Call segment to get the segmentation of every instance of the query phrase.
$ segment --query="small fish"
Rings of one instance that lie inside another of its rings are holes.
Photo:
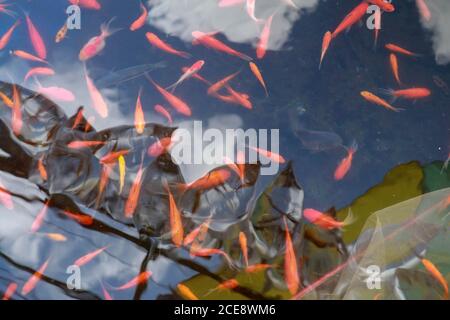
[[[171,54],[179,56],[183,58],[190,58],[190,54],[186,52],[177,50],[167,44],[159,38],[156,34],[150,32],[146,32],[146,37],[149,43],[153,46],[161,50]]]
[[[239,282],[235,279],[230,279],[221,283],[216,287],[207,292],[205,295],[208,295],[215,291],[220,290],[220,291],[225,290],[232,290],[239,286]]]
[[[284,157],[279,154],[273,152],[260,148],[250,146],[249,148],[253,150],[259,154],[277,163],[281,163],[281,164],[286,162],[284,158]]]
[[[243,256],[245,265],[247,267],[249,266],[248,251],[247,237],[246,237],[245,233],[241,231],[239,234],[239,242]]]
[[[85,141],[77,140],[71,142],[67,145],[69,148],[76,149],[80,149],[85,148],[96,147],[105,144],[105,142],[101,141]]]
[[[175,83],[165,89],[170,90],[172,91],[170,92],[174,92],[177,86],[186,80],[190,78],[201,70],[205,63],[205,61],[203,60],[198,60],[198,61],[194,63],[191,67],[187,68],[187,69],[183,74]]]
[[[151,79],[149,79],[151,82],[156,88],[160,93],[173,108],[180,113],[186,116],[191,116],[192,112],[190,108],[186,103],[157,84]]]
[[[121,194],[123,189],[124,183],[125,182],[126,166],[125,159],[123,155],[121,155],[118,157],[119,169],[119,193]]]
[[[22,106],[21,97],[19,91],[19,90],[16,85],[13,85],[13,95],[12,102],[13,100],[12,113],[12,120],[11,118],[12,128],[15,135],[20,135],[21,130],[23,125],[22,114]]]
[[[205,190],[217,187],[217,186],[222,185],[228,180],[231,175],[229,169],[217,169],[208,173],[202,177],[190,183],[186,184],[178,184],[180,191],[193,190]]]
[[[140,284],[145,283],[147,282],[150,277],[151,277],[152,273],[151,271],[144,271],[134,278],[128,282],[121,286],[115,289],[116,290],[126,290],[134,287]]]
[[[222,250],[214,248],[205,248],[197,247],[193,250],[191,246],[190,254],[193,256],[203,257],[207,257],[211,256],[215,254],[222,255],[225,259],[230,267],[234,266],[233,265],[232,261],[228,254]]]
[[[41,279],[49,263],[50,259],[48,259],[27,281],[24,285],[21,291],[21,294],[25,296],[26,295],[30,293],[35,288],[37,284]]]
[[[289,291],[292,295],[296,294],[299,288],[300,282],[298,272],[297,262],[296,257],[289,230],[285,215],[283,218],[285,229],[285,245],[284,268],[284,276],[286,285]]]
[[[44,156],[43,154],[39,159],[38,162],[38,170],[42,179],[42,180],[46,181],[48,179],[48,175],[47,171],[43,162]]]
[[[366,91],[363,91],[360,93],[363,98],[370,102],[381,106],[389,110],[397,112],[399,112],[402,110],[393,106],[383,99],[377,96],[370,92]]]
[[[100,177],[98,187],[98,192],[97,196],[96,205],[98,207],[102,198],[104,191],[106,188],[110,178],[112,171],[113,167],[116,163],[112,163],[108,164],[104,164],[102,165]]]
[[[241,72],[239,71],[229,75],[213,84],[208,88],[207,93],[210,95],[214,95],[219,91],[226,85]]]
[[[186,286],[180,283],[177,286],[177,291],[181,297],[187,300],[199,300],[199,298]]]
[[[3,184],[4,183],[0,182],[0,201],[6,208],[10,210],[14,209],[14,207],[11,195],[10,193]]]
[[[64,242],[67,241],[67,238],[63,235],[59,233],[45,233],[45,236],[54,241],[60,242]]]
[[[42,208],[35,218],[30,229],[31,232],[34,233],[38,231],[42,225],[47,214],[49,201],[47,200]]]
[[[81,267],[85,265],[91,261],[96,257],[102,253],[102,252],[108,248],[108,246],[104,246],[104,247],[97,249],[77,259],[73,264],[79,267]]]
[[[319,65],[319,69],[320,71],[321,67],[323,60],[331,42],[332,38],[332,33],[329,31],[327,31],[324,35],[322,42],[322,47],[320,61]]]
[[[125,204],[125,217],[130,218],[132,217],[136,209],[138,202],[142,185],[142,181],[144,170],[142,167],[142,162],[141,164],[131,187],[129,193],[127,200]]]
[[[139,134],[143,134],[145,127],[145,122],[143,109],[141,101],[141,91],[140,89],[137,99],[135,109],[134,123],[136,131]]]
[[[20,50],[14,50],[10,53],[20,58],[31,61],[39,62],[47,64],[49,63],[45,60],[35,56],[27,52]]]
[[[67,210],[63,210],[62,213],[66,216],[73,220],[74,220],[83,225],[88,226],[92,225],[94,221],[94,220],[91,216],[83,214],[75,213],[71,212]]]
[[[0,39],[0,50],[3,50],[9,42],[12,35],[17,26],[21,23],[20,22],[18,19],[8,30]]]
[[[0,98],[3,102],[4,104],[10,108],[14,107],[13,106],[13,101],[6,95],[2,92],[0,92]]]
[[[44,42],[42,38],[37,29],[28,15],[27,13],[25,16],[29,35],[32,45],[38,57],[45,60],[47,55],[46,47]]]
[[[392,71],[396,80],[399,85],[401,85],[401,81],[399,75],[398,65],[398,61],[396,55],[392,53],[390,55],[390,63]]]
[[[209,227],[210,220],[210,216],[208,219],[197,227],[187,235],[184,238],[183,242],[183,246],[187,246],[192,243],[203,233],[206,232]]]
[[[13,282],[9,284],[2,298],[3,301],[10,300],[10,299],[14,294],[17,289],[18,285],[15,283]]]
[[[416,0],[416,4],[418,8],[420,14],[423,19],[428,22],[429,21],[431,20],[432,16],[429,8],[425,0]]]
[[[409,56],[419,56],[419,54],[415,53],[412,52],[397,45],[390,43],[389,43],[385,45],[385,48],[395,53],[398,53]]]
[[[426,259],[421,259],[422,263],[426,269],[441,285],[444,289],[444,299],[448,301],[449,293],[448,284],[446,280],[437,267],[430,261]]]
[[[169,124],[171,125],[173,122],[172,118],[169,112],[161,105],[158,104],[154,106],[154,110],[162,115],[167,119]]]
[[[368,2],[377,6],[381,9],[386,12],[394,12],[395,10],[395,8],[393,4],[385,1],[383,0],[365,0]]]
[[[242,4],[247,0],[220,0],[218,4],[218,5],[220,8],[236,6],[237,5]]]
[[[100,3],[96,0],[69,0],[70,3],[76,5],[78,5],[84,8],[94,10],[100,10],[101,8],[101,7]]]
[[[95,85],[92,79],[89,77],[85,66],[84,65],[85,78],[87,85],[88,90],[93,106],[95,110],[102,118],[106,118],[108,115],[108,107],[103,97],[100,92]]]
[[[379,35],[381,28],[382,11],[380,9],[376,9],[374,13],[375,22],[374,31],[374,41],[373,48],[375,49],[377,46]]]
[[[248,56],[233,49],[222,42],[216,39],[213,35],[204,33],[200,31],[193,31],[192,34],[194,41],[191,43],[194,45],[200,44],[206,47],[211,48],[218,51],[226,53],[230,55],[235,56],[247,61],[251,61],[253,59]]]
[[[353,142],[351,146],[347,149],[347,156],[343,159],[341,160],[336,169],[334,173],[334,178],[335,180],[339,180],[343,179],[350,169],[352,165],[353,157],[357,150],[358,150],[358,146],[356,142]]]
[[[148,11],[144,4],[140,3],[140,7],[142,12],[140,16],[131,24],[130,29],[131,31],[135,31],[139,29],[144,26],[148,16]]]
[[[251,70],[261,85],[264,89],[267,97],[268,96],[269,96],[267,88],[265,82],[261,73],[259,69],[255,63],[253,62],[249,62],[249,65]]]
[[[366,14],[368,6],[369,6],[368,2],[364,1],[363,1],[351,11],[342,21],[334,31],[333,30],[332,37],[333,39],[337,37],[340,33],[347,29],[348,29],[362,19],[365,14]]]
[[[178,247],[182,246],[183,244],[184,232],[182,222],[181,214],[177,206],[173,196],[167,185],[165,190],[168,192],[169,200],[169,217],[171,233],[172,242]]]
[[[328,230],[339,229],[352,223],[353,221],[353,217],[350,213],[344,221],[337,221],[332,217],[326,214],[314,209],[310,208],[303,209],[303,217],[307,219],[310,222],[320,227]]]
[[[420,88],[416,87],[418,88],[411,88],[399,90],[385,90],[385,92],[395,98],[401,98],[413,100],[425,98],[430,96],[431,95],[431,91],[429,89],[425,88]]]
[[[100,28],[101,32],[100,35],[92,37],[82,48],[79,53],[79,61],[86,61],[94,57],[100,53],[104,48],[106,44],[106,39],[118,31],[118,29],[114,30],[110,30],[110,25],[115,18],[112,18],[108,23],[102,24]]]
[[[55,72],[53,69],[45,67],[36,67],[31,69],[30,69],[27,73],[24,78],[24,81],[28,80],[31,76],[42,75],[51,76],[55,74]]]
[[[65,39],[68,31],[68,24],[66,20],[63,25],[58,31],[55,37],[55,43],[59,43]]]
[[[271,27],[274,15],[271,15],[266,21],[263,28],[258,41],[256,51],[256,55],[258,59],[263,59],[266,54],[270,37],[271,31]]]
[[[124,150],[122,150],[111,152],[100,158],[99,162],[102,164],[110,164],[116,162],[120,156],[123,156],[128,154],[130,150],[126,149]]]

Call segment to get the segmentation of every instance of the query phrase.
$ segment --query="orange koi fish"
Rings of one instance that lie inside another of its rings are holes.
[[[208,295],[215,291],[220,290],[220,291],[225,290],[232,290],[239,286],[239,282],[235,279],[230,279],[221,283],[216,287],[207,292],[205,295]]]
[[[365,0],[368,2],[377,6],[381,9],[386,12],[394,12],[395,10],[395,9],[394,5],[388,2],[386,2],[383,0]]]
[[[364,1],[362,1],[359,5],[354,8],[342,21],[338,26],[333,32],[332,34],[332,38],[336,38],[340,33],[349,28],[362,19],[362,17],[366,14],[368,6],[369,6],[368,2]]]
[[[284,270],[284,274],[285,282],[290,293],[293,295],[298,292],[300,282],[298,273],[297,262],[292,242],[287,223],[285,215],[283,219],[285,227],[285,249]]]
[[[68,31],[68,27],[67,20],[66,20],[63,25],[58,31],[55,37],[55,43],[59,43],[63,40],[64,40],[66,36]]]
[[[230,96],[225,96],[217,94],[213,95],[216,97],[225,102],[233,103],[244,107],[247,109],[252,109],[252,104],[250,100],[248,100],[248,95],[241,93],[239,93],[232,88],[227,84],[226,83],[225,87],[230,94]]]
[[[77,140],[71,142],[67,145],[69,148],[76,149],[80,149],[85,148],[96,147],[105,144],[105,142],[101,141],[85,141]]]
[[[266,21],[264,25],[263,29],[260,35],[259,41],[257,45],[256,51],[256,55],[258,59],[262,59],[265,55],[267,51],[271,30],[271,26],[273,19],[274,15],[271,15]]]
[[[43,75],[50,76],[55,74],[54,70],[50,68],[44,67],[37,67],[30,69],[27,73],[24,78],[24,81],[28,80],[31,76],[39,75]]]
[[[193,79],[194,78],[204,83],[209,86],[211,85],[211,82],[210,82],[204,78],[198,73],[197,73],[193,75]],[[185,73],[189,70],[188,69],[187,67],[183,67],[182,70],[183,73]]]
[[[84,65],[85,77],[86,81],[88,90],[93,106],[95,110],[102,118],[106,118],[108,115],[108,107],[100,92],[96,87],[94,83],[90,77],[89,77],[85,66]]]
[[[0,50],[3,50],[9,42],[10,39],[13,33],[16,28],[20,23],[20,22],[18,19],[8,30],[0,39]]]
[[[22,113],[21,109],[22,105],[21,101],[21,97],[18,89],[17,86],[13,85],[13,95],[12,118],[11,120],[12,124],[12,128],[15,135],[19,135],[21,131],[23,123],[22,118]]]
[[[171,232],[172,242],[178,247],[182,246],[183,242],[184,234],[181,215],[178,209],[175,200],[167,185],[166,188],[169,198],[169,216]]]
[[[227,84],[235,77],[241,72],[239,71],[238,71],[220,80],[213,84],[208,88],[207,92],[209,95],[213,95],[215,94]]]
[[[286,162],[284,158],[284,157],[279,154],[263,149],[255,147],[251,147],[251,145],[249,148],[260,154],[265,157],[270,159],[270,160],[281,164]]]
[[[100,35],[92,37],[82,48],[79,53],[79,60],[84,61],[88,60],[94,57],[100,53],[104,48],[106,44],[106,39],[118,31],[118,29],[114,30],[110,30],[110,25],[115,18],[112,18],[109,22],[105,24],[101,24],[100,28],[101,32]]]
[[[445,294],[444,295],[444,300],[448,300],[449,295],[448,284],[446,280],[436,266],[430,261],[426,259],[421,259],[422,263],[426,269],[441,285],[444,289]]]
[[[233,49],[222,42],[216,39],[213,35],[204,33],[200,31],[193,31],[192,34],[194,41],[191,43],[194,45],[200,44],[204,46],[230,55],[235,56],[247,61],[251,61],[253,59],[248,56]]]
[[[401,98],[414,100],[419,99],[425,98],[431,95],[431,91],[429,89],[425,88],[408,88],[410,89],[396,90],[388,90],[385,92],[396,98]]]
[[[338,165],[334,173],[334,178],[335,180],[339,180],[343,179],[350,169],[352,164],[354,154],[355,154],[358,148],[358,146],[356,142],[352,142],[354,143],[348,148],[347,149],[347,156],[343,159],[341,161]]]
[[[192,112],[189,106],[183,101],[163,88],[161,87],[157,84],[151,79],[150,80],[151,82],[156,88],[160,93],[173,108],[180,113],[186,116],[191,116]]]
[[[151,271],[144,271],[134,278],[128,282],[121,286],[115,289],[116,290],[126,290],[134,287],[140,284],[147,282],[150,277],[151,277],[152,273]]]
[[[401,85],[401,83],[399,75],[398,66],[398,62],[397,58],[395,54],[391,53],[390,56],[390,63],[392,71],[396,80],[399,85]]]
[[[9,284],[2,298],[3,301],[9,300],[14,294],[17,289],[18,285],[15,283],[13,282]]]
[[[141,101],[141,90],[140,90],[137,98],[135,110],[135,116],[134,123],[136,131],[139,134],[143,134],[145,127],[145,122],[143,109]]]
[[[322,228],[329,230],[338,229],[350,224],[353,222],[353,218],[350,213],[347,218],[343,221],[338,221],[333,218],[332,217],[317,210],[309,208],[303,210],[303,216],[310,222]]]
[[[130,218],[132,217],[136,209],[138,202],[142,185],[142,181],[144,170],[142,167],[142,162],[141,164],[132,185],[130,189],[128,198],[125,204],[125,217]]]
[[[416,0],[416,4],[419,10],[419,12],[422,18],[427,22],[431,20],[432,16],[429,8],[425,1],[426,0]]]
[[[32,45],[38,57],[42,59],[46,59],[47,53],[45,44],[41,36],[33,23],[28,15],[28,14],[25,15],[28,31]]]
[[[173,122],[172,118],[169,112],[161,105],[158,104],[154,106],[154,110],[162,115],[167,119],[169,124],[171,125]]]
[[[239,242],[243,256],[246,267],[250,266],[249,265],[248,253],[247,238],[244,232],[241,231],[239,234]]]
[[[414,53],[397,45],[390,43],[389,43],[385,45],[385,48],[395,53],[398,53],[409,56],[419,56],[419,54]]]
[[[269,95],[268,92],[265,82],[259,69],[255,63],[253,62],[249,62],[249,65],[252,72],[255,76],[264,89],[267,97]]]
[[[0,201],[6,208],[10,210],[14,209],[14,207],[12,199],[10,192],[6,189],[2,182],[0,182]]]
[[[24,51],[20,50],[14,50],[10,53],[20,58],[31,61],[39,62],[47,64],[49,63],[46,60],[42,59]]]
[[[321,67],[323,60],[331,42],[332,38],[332,33],[329,31],[327,31],[324,35],[322,43],[321,57],[320,58],[319,69],[320,71]]]
[[[218,186],[222,185],[228,180],[231,175],[229,170],[221,168],[221,169],[214,170],[208,173],[202,177],[190,183],[186,184],[179,184],[180,191],[193,190],[204,190],[214,188]]]
[[[90,262],[91,261],[105,250],[106,250],[108,246],[107,246],[100,248],[93,251],[77,259],[73,264],[79,267],[83,266]]]
[[[225,259],[227,262],[229,266],[233,266],[232,260],[231,259],[227,253],[222,250],[214,248],[202,248],[198,246],[195,246],[195,250],[191,248],[190,253],[192,256],[203,257],[208,257],[215,254],[222,255]]]
[[[43,208],[40,211],[36,217],[31,227],[30,231],[33,233],[37,232],[42,225],[47,214],[48,207],[49,201],[47,200],[44,204]]]
[[[131,24],[130,29],[131,31],[135,31],[141,28],[145,23],[147,19],[148,15],[148,11],[145,6],[144,4],[140,3],[140,7],[142,12],[140,16]]]
[[[39,159],[38,162],[38,170],[42,179],[42,180],[46,181],[48,178],[47,170],[46,169],[43,162],[44,156],[43,154]]]
[[[180,283],[177,286],[177,291],[180,295],[183,298],[187,300],[199,300],[199,298],[186,286]]]
[[[13,101],[6,95],[4,93],[0,92],[0,97],[4,104],[10,108],[14,107],[13,106]]]
[[[187,69],[183,74],[175,83],[170,86],[166,88],[167,90],[171,89],[172,92],[174,92],[177,86],[186,80],[190,78],[201,70],[205,63],[205,61],[204,60],[200,60],[196,62],[190,67],[188,68]]]
[[[146,32],[146,37],[150,44],[155,47],[161,50],[171,54],[179,56],[183,58],[190,58],[191,55],[188,53],[183,51],[179,51],[175,49],[161,40],[156,34],[150,32]]]
[[[66,216],[73,220],[74,220],[83,225],[89,226],[93,224],[94,220],[91,216],[77,213],[74,213],[67,210],[63,210],[62,213]]]
[[[21,294],[25,296],[26,295],[30,293],[36,286],[42,277],[47,267],[50,260],[50,257],[27,281],[24,285],[21,291]]]
[[[108,164],[113,163],[118,160],[119,157],[128,154],[130,150],[118,150],[120,151],[111,152],[102,157],[99,161],[102,164]]]
[[[381,106],[387,109],[392,111],[399,112],[402,110],[393,106],[383,99],[377,96],[370,92],[366,91],[363,91],[360,93],[363,98],[370,102]]]

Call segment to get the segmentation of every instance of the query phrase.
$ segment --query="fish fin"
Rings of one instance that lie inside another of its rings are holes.
[[[356,223],[357,218],[353,213],[351,209],[349,207],[347,216],[342,222],[343,226],[345,227],[354,223],[355,221]],[[341,229],[344,230],[344,228]]]
[[[116,17],[112,17],[107,23],[104,23],[100,25],[101,34],[105,36],[106,37],[108,37],[121,30],[122,30],[122,28],[118,28],[112,29],[110,27],[111,23],[116,19]]]

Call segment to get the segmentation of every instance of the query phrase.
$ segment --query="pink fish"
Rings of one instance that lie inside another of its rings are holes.
[[[51,100],[54,100],[64,102],[71,102],[75,100],[75,97],[73,93],[67,89],[60,87],[55,86],[47,87],[43,87],[39,85],[37,92],[47,97]]]
[[[81,257],[74,262],[74,265],[80,267],[88,263],[100,254],[106,249],[107,249],[107,246],[100,248],[89,253]]]
[[[260,39],[257,45],[256,54],[258,59],[262,59],[265,55],[268,47],[269,37],[270,39],[271,26],[273,18],[274,15],[271,15],[266,21],[260,36]]]
[[[36,217],[31,227],[30,231],[33,233],[34,233],[39,230],[39,229],[42,225],[44,221],[44,219],[47,213],[48,207],[48,201],[46,201],[43,208],[41,210]]]
[[[18,285],[15,283],[13,282],[9,284],[2,298],[3,301],[9,300],[14,294],[17,289]]]
[[[24,81],[28,80],[31,76],[40,75],[45,75],[50,76],[55,74],[54,70],[50,68],[44,67],[36,67],[31,69],[30,69],[25,76]]]
[[[218,4],[218,6],[222,8],[226,7],[230,7],[242,4],[247,0],[220,0]]]
[[[100,2],[99,4],[97,0],[69,0],[70,3],[75,5],[79,5],[81,7],[88,9],[96,10],[100,10],[101,8]]]
[[[252,20],[256,22],[259,22],[259,18],[258,20],[255,16],[255,10],[256,0],[246,0],[246,9],[247,13]]]
[[[9,42],[10,39],[15,29],[20,23],[20,22],[21,21],[17,20],[0,39],[0,50],[3,50]]]
[[[203,60],[199,60],[196,62],[183,73],[183,74],[175,83],[165,89],[171,89],[171,92],[174,92],[177,86],[186,80],[190,78],[196,74],[201,70],[205,63],[205,61]]]
[[[88,76],[86,68],[85,69],[85,77],[88,89],[91,99],[94,108],[97,112],[102,118],[106,118],[108,115],[108,109],[107,105],[102,96],[100,92],[96,87],[94,83],[90,77]]]
[[[101,32],[99,36],[95,36],[92,38],[84,45],[79,54],[79,60],[84,61],[88,60],[99,54],[104,48],[106,43],[105,42],[107,38],[119,30],[111,30],[110,25],[114,18],[113,18],[106,24],[102,24],[100,28]]]
[[[118,290],[124,290],[132,288],[140,284],[147,282],[150,277],[151,277],[152,273],[151,271],[144,271],[134,278],[125,284],[115,289]]]
[[[186,116],[191,116],[192,112],[189,106],[183,101],[160,86],[150,79],[151,82],[171,106],[180,113]]]
[[[173,122],[172,118],[169,112],[161,105],[158,104],[154,106],[155,111],[159,113],[165,117],[168,120],[169,124],[172,124]]]
[[[41,36],[31,20],[27,14],[26,17],[26,21],[28,29],[28,31],[32,45],[38,57],[42,59],[46,59],[47,53],[45,44]]]

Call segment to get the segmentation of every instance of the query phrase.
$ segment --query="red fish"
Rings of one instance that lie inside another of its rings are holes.
[[[116,162],[120,156],[123,156],[128,154],[129,152],[129,150],[118,150],[120,151],[111,152],[102,157],[99,161],[101,164],[105,164],[112,163]]]
[[[265,55],[267,50],[271,31],[271,26],[273,19],[274,14],[273,16],[272,14],[266,21],[263,28],[262,32],[261,32],[258,44],[257,43],[256,55],[258,59],[262,59]]]
[[[79,5],[81,7],[88,9],[96,10],[100,10],[101,8],[101,7],[100,3],[96,0],[69,0],[71,4]]]
[[[169,124],[172,124],[173,122],[172,118],[169,112],[161,105],[158,104],[154,106],[154,110],[162,115],[167,119]]]
[[[9,300],[14,294],[17,289],[18,285],[15,283],[13,282],[9,284],[2,298],[3,301]]]
[[[0,39],[0,50],[3,50],[9,42],[10,39],[13,33],[16,28],[20,23],[20,22],[21,21],[17,20]]]
[[[368,2],[372,4],[376,5],[381,9],[386,12],[394,12],[395,10],[395,8],[392,3],[387,2],[383,0],[365,0]]]
[[[358,146],[355,141],[348,149],[347,147],[347,156],[343,159],[341,161],[337,167],[334,173],[334,178],[335,180],[339,180],[343,179],[350,169],[352,164],[354,154],[355,154],[358,148]]]
[[[250,147],[250,148],[263,156],[270,159],[272,161],[279,163],[285,163],[285,161],[284,157],[279,154],[263,149],[255,147]]]
[[[219,91],[235,77],[241,72],[239,71],[229,75],[213,84],[209,87],[207,92],[209,95],[213,95],[217,93]]]
[[[180,113],[186,116],[191,116],[192,112],[189,106],[183,101],[163,88],[161,87],[152,80],[150,79],[151,82],[171,106]]]
[[[161,50],[166,52],[172,54],[185,58],[189,58],[190,56],[191,55],[186,52],[177,50],[172,47],[161,40],[156,34],[150,32],[146,32],[146,37],[150,44]]]
[[[105,144],[105,142],[101,141],[72,141],[67,145],[69,148],[78,149],[86,148],[95,147]]]
[[[36,286],[42,277],[48,265],[50,259],[48,259],[27,281],[24,285],[21,291],[21,294],[25,296],[26,295],[30,293]]]
[[[245,233],[241,231],[239,234],[239,242],[243,256],[245,265],[247,267],[249,266],[248,251],[247,237],[246,237]]]
[[[141,28],[145,23],[147,19],[148,15],[148,11],[145,6],[141,3],[140,2],[140,7],[142,12],[140,16],[131,24],[130,29],[131,31],[135,31]]]
[[[42,179],[45,181],[48,179],[48,175],[47,171],[43,162],[44,156],[44,155],[40,157],[38,161],[38,170]]]
[[[320,58],[319,69],[320,69],[324,58],[330,44],[332,39],[332,35],[330,31],[327,31],[324,35],[322,43],[321,57]]]
[[[396,108],[383,99],[370,92],[366,91],[363,91],[360,93],[363,98],[370,102],[381,106],[385,108],[386,109],[396,112],[400,112],[402,110],[398,108]]]
[[[147,282],[150,277],[151,277],[152,273],[151,271],[144,271],[134,278],[120,287],[116,288],[116,290],[126,290],[134,287],[140,284]]]
[[[254,264],[256,265],[251,265],[245,268],[245,272],[248,273],[253,273],[258,272],[272,268],[272,265],[270,264]]]
[[[366,13],[369,5],[366,1],[362,1],[359,5],[354,8],[343,20],[334,31],[332,34],[332,38],[336,38],[340,33],[349,28],[356,23],[362,19],[362,18]]]
[[[33,222],[33,223],[30,230],[33,233],[38,231],[42,225],[47,214],[48,207],[49,201],[47,200],[44,205],[43,207],[38,214]]]
[[[136,209],[138,202],[141,189],[142,185],[142,181],[144,170],[142,167],[142,162],[135,177],[135,178],[129,192],[128,198],[125,204],[125,217],[130,218],[132,217]]]
[[[186,184],[180,184],[179,187],[181,191],[192,190],[202,190],[214,188],[225,183],[229,178],[231,174],[228,169],[219,169],[211,171],[204,176],[198,179],[193,182]]]
[[[207,257],[211,256],[215,254],[222,255],[225,259],[227,262],[229,266],[233,266],[232,260],[231,259],[227,253],[222,250],[214,248],[205,248],[195,247],[194,251],[191,247],[190,254],[193,256],[203,257]]]
[[[161,139],[158,139],[154,144],[150,145],[147,151],[148,155],[152,157],[157,157],[160,155],[169,151],[172,145],[172,139],[169,137],[165,137]]]
[[[385,45],[385,48],[393,52],[398,53],[409,56],[419,56],[419,55],[401,47],[397,45],[390,43],[389,43]]]
[[[216,39],[213,35],[204,33],[200,31],[192,31],[192,35],[194,39],[193,44],[201,44],[206,47],[229,54],[230,55],[235,56],[247,61],[251,61],[253,59],[248,56],[233,49],[222,42]]]
[[[27,60],[44,63],[48,64],[48,62],[46,60],[42,59],[24,51],[20,50],[14,50],[10,53],[20,58]]]
[[[265,82],[261,73],[259,69],[255,63],[253,62],[249,62],[249,66],[252,72],[255,76],[264,89],[267,97],[269,95],[268,92]]]
[[[77,259],[73,264],[79,267],[83,266],[91,261],[105,250],[109,246],[105,246],[105,247],[100,248],[93,251]]]
[[[93,224],[94,220],[91,216],[77,213],[74,213],[67,210],[63,210],[62,213],[71,219],[72,219],[83,225],[89,226]]]
[[[392,53],[390,55],[390,63],[392,71],[396,80],[399,85],[401,85],[401,81],[399,75],[398,65],[398,61],[396,55]]]
[[[448,284],[446,280],[437,267],[430,261],[426,259],[421,259],[422,263],[426,269],[441,285],[444,289],[444,299],[448,301],[449,293]]]
[[[299,278],[296,257],[289,230],[286,219],[287,218],[283,216],[284,223],[285,227],[285,246],[284,269],[284,274],[285,282],[289,291],[292,295],[296,294],[299,288],[300,281]]]
[[[425,88],[408,88],[410,89],[396,90],[387,90],[387,93],[396,98],[401,98],[414,100],[419,99],[425,98],[431,95],[431,91],[429,89]]]
[[[100,53],[104,48],[106,44],[106,39],[112,35],[119,30],[111,30],[110,25],[114,19],[113,17],[109,22],[105,24],[101,24],[100,28],[101,32],[100,35],[92,37],[82,48],[79,53],[79,60],[84,61],[88,60],[94,57]]]
[[[36,67],[31,69],[30,69],[25,76],[24,81],[25,81],[31,77],[31,76],[42,75],[50,76],[55,74],[54,70],[50,68],[44,67]]]
[[[26,21],[28,29],[28,31],[32,44],[33,47],[38,57],[42,59],[46,59],[47,53],[45,44],[41,36],[36,28],[28,15],[26,15]]]
[[[343,221],[336,221],[333,217],[314,209],[308,208],[303,210],[303,215],[307,220],[316,225],[320,227],[328,230],[337,229],[341,228],[351,223],[353,219],[351,214]]]
[[[220,290],[232,290],[239,286],[239,282],[235,279],[229,279],[219,284],[218,286],[206,293],[206,295],[208,295],[215,291]]]

